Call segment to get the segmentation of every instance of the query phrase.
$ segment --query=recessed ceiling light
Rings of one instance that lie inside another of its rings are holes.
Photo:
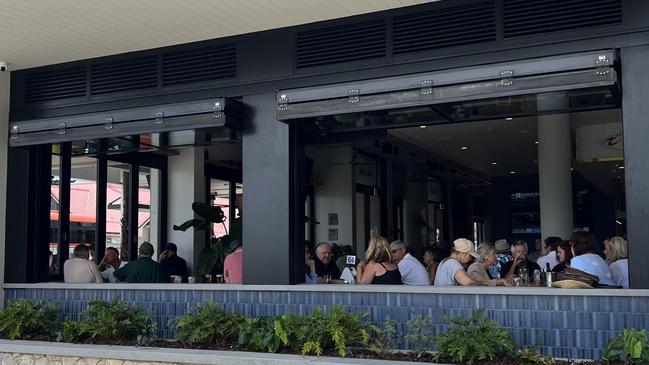
[[[491,165],[498,165],[498,162],[491,162]]]
[[[538,140],[533,143],[538,144],[539,144],[539,141]]]
[[[509,172],[511,173],[509,174],[513,174],[517,173],[513,170]]]
[[[574,171],[574,168],[570,167],[572,168],[569,170]]]
[[[468,146],[463,146],[462,145],[461,150],[468,150]]]
[[[624,169],[624,166],[619,166],[618,169]]]
[[[427,128],[427,126],[425,125],[421,125],[420,128],[423,129]]]
[[[514,119],[512,117],[508,117],[504,119],[507,121],[510,121]]]

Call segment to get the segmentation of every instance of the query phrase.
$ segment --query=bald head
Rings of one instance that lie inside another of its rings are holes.
[[[319,260],[325,264],[326,264],[330,263],[333,257],[333,254],[332,249],[330,244],[326,242],[321,242],[316,245],[316,255]]]

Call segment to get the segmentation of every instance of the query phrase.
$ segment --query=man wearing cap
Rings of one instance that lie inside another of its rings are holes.
[[[138,252],[138,259],[129,263],[125,266],[115,271],[114,275],[118,280],[133,283],[162,283],[169,282],[164,272],[161,268],[159,264],[151,259],[154,253],[154,248],[150,243],[145,241],[140,246]]]
[[[428,273],[423,265],[419,261],[408,252],[406,244],[402,241],[399,240],[391,242],[390,249],[393,262],[398,266],[403,284],[408,285],[430,285]]]
[[[169,241],[166,245],[164,250],[160,256],[159,261],[161,268],[165,272],[166,278],[170,278],[173,275],[177,275],[182,277],[182,282],[187,282],[188,276],[187,264],[185,260],[177,255],[177,247],[175,243]]]
[[[497,255],[497,263],[490,268],[489,271],[491,277],[497,279],[505,276],[503,275],[501,277],[501,271],[502,265],[513,260],[513,258],[510,252],[510,246],[506,239],[500,239],[495,242],[495,246]],[[506,271],[504,274],[507,274]]]
[[[478,258],[479,256],[473,247],[475,245],[470,240],[463,238],[459,238],[454,241],[450,256],[442,261],[439,265],[436,273],[434,285],[439,286],[455,286],[459,285],[466,286],[480,286],[486,284],[475,280],[468,276],[462,265],[468,263],[471,259],[471,257]]]

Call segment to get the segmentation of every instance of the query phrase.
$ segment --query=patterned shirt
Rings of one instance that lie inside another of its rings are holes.
[[[513,259],[512,255],[508,254],[497,254],[497,263],[490,268],[489,271],[490,274],[493,279],[497,279],[501,278],[501,269],[502,265],[513,260]]]

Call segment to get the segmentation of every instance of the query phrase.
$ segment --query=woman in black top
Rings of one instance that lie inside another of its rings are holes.
[[[557,258],[559,263],[552,269],[552,272],[559,272],[564,271],[566,267],[570,265],[570,262],[573,256],[572,251],[572,243],[569,241],[562,241],[557,247]]]
[[[387,240],[381,236],[375,235],[370,239],[368,248],[366,252],[366,261],[359,264],[357,271],[357,284],[402,284],[401,275],[397,265],[392,262],[389,244]]]

